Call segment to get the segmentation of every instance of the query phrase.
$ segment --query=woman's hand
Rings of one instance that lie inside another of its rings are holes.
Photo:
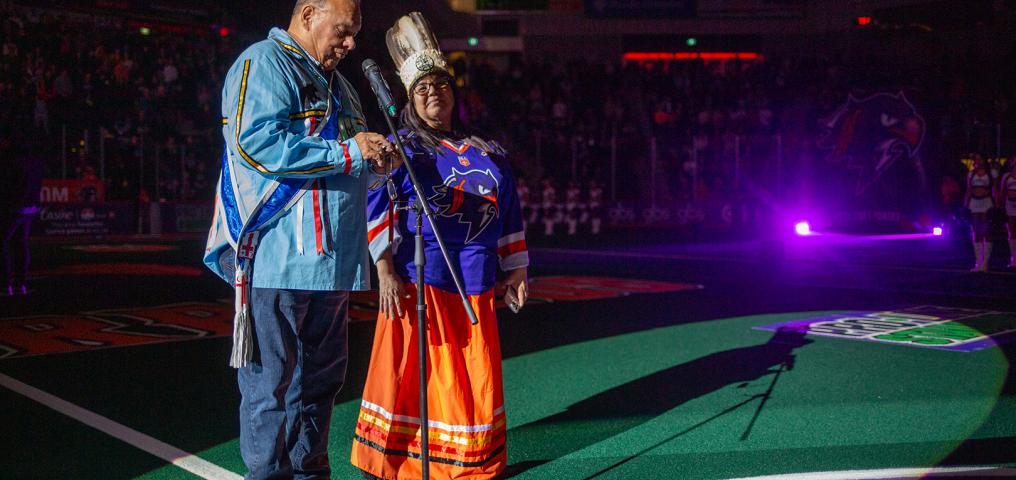
[[[388,320],[395,320],[400,318],[404,315],[404,311],[401,301],[405,298],[409,298],[408,294],[405,290],[402,280],[395,271],[394,264],[390,249],[377,261],[376,265],[378,270],[379,284],[379,310]]]
[[[505,302],[510,308],[513,303],[517,306],[511,309],[517,312],[525,304],[528,297],[528,287],[527,268],[523,267],[518,269],[510,270],[504,282],[505,288]]]
[[[379,275],[379,305],[380,311],[388,320],[395,320],[402,317],[404,310],[401,303],[402,298],[408,298],[408,294],[406,294],[401,278],[394,274]]]

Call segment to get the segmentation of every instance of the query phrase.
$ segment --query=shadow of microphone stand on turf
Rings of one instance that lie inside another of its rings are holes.
[[[645,453],[758,400],[754,414],[739,439],[746,440],[773,392],[782,374],[793,369],[796,349],[813,342],[805,337],[805,332],[791,329],[779,329],[766,343],[714,353],[623,384],[576,403],[563,412],[509,430],[509,443],[516,445],[539,445],[541,459],[519,462],[508,467],[507,476],[513,476],[636,427],[686,402],[733,384],[743,388],[753,381],[772,374],[767,389],[723,410],[708,418],[601,470],[586,478],[593,478],[617,467]]]

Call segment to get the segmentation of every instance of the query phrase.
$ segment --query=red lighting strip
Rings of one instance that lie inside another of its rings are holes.
[[[758,60],[763,57],[755,52],[628,52],[623,55],[624,60],[638,61],[655,60],[690,60],[694,59],[711,60]]]

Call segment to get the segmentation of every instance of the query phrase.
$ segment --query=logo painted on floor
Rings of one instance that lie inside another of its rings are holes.
[[[866,311],[847,312],[753,327],[757,330],[775,331],[781,329],[790,329],[807,333],[811,335],[917,347],[967,352],[977,351],[1016,339],[1016,313],[937,306],[916,306],[896,310],[876,312]]]
[[[229,299],[218,302],[191,302],[141,308],[102,310],[63,315],[40,315],[0,319],[0,359],[45,354],[75,352],[95,349],[228,336],[232,334],[233,300]],[[632,294],[660,293],[699,289],[700,285],[604,277],[553,276],[532,278],[530,282],[530,303],[593,300],[626,296]],[[349,313],[351,321],[374,321],[377,315],[377,292],[355,292],[351,298]],[[504,308],[503,303],[498,302],[497,308]]]

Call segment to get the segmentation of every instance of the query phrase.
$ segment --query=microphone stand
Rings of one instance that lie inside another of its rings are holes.
[[[429,432],[427,386],[427,371],[426,310],[424,270],[425,262],[425,241],[422,233],[423,217],[427,218],[446,264],[456,286],[464,308],[472,325],[478,325],[478,318],[466,294],[460,273],[452,262],[442,235],[434,219],[434,213],[426,199],[424,191],[404,150],[403,145],[390,115],[383,102],[379,101],[379,106],[394,139],[397,150],[409,175],[417,201],[409,208],[416,213],[416,225],[414,262],[416,266],[416,297],[420,399],[422,479],[429,479]],[[389,228],[396,228],[393,223]]]

